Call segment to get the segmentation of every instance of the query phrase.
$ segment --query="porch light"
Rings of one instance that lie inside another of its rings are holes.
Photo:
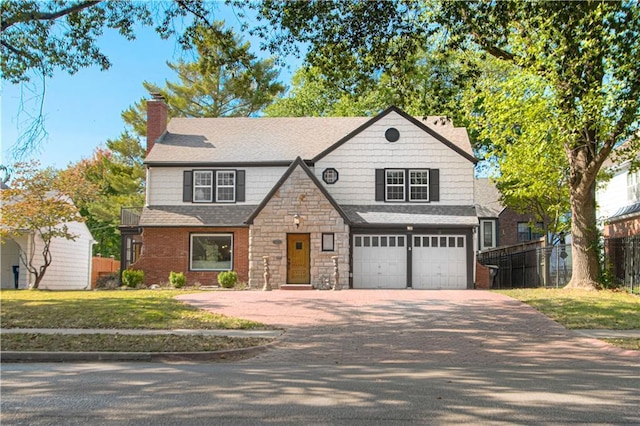
[[[295,213],[293,217],[293,220],[296,228],[299,228],[300,224],[300,220],[301,218],[299,214],[297,213]]]

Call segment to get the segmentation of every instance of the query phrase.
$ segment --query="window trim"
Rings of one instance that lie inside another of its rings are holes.
[[[408,169],[407,172],[408,176],[407,183],[408,187],[407,191],[408,202],[430,202],[430,169]],[[411,174],[414,172],[426,173],[427,184],[411,184]],[[426,187],[427,189],[427,199],[412,199],[412,193],[411,189],[415,187],[421,188]]]
[[[215,203],[236,203],[236,193],[237,183],[236,170],[215,170]],[[218,176],[224,173],[231,173],[233,176],[233,185],[219,185]],[[221,200],[219,196],[220,190],[224,188],[232,188],[232,200]]]
[[[497,247],[497,225],[496,220],[492,219],[481,219],[480,222],[480,229],[479,233],[480,241],[479,240],[480,246],[480,250],[488,249]],[[486,224],[491,224],[491,245],[486,245],[485,242],[484,228]]]
[[[213,170],[193,170],[193,175],[192,179],[193,179],[192,201],[195,203],[209,203],[213,202],[215,187],[214,178],[215,178]],[[200,188],[208,188],[211,190],[209,199],[199,200],[196,199],[196,191]],[[197,185],[196,182],[198,174],[205,174],[205,173],[210,175],[211,184],[207,185]]]
[[[234,266],[234,233],[189,233],[189,271],[202,272],[211,272],[232,271]],[[193,245],[194,237],[229,237],[230,241],[230,265],[229,269],[197,269],[193,267],[193,252],[194,254]]]
[[[405,202],[406,198],[406,169],[385,169],[384,179],[385,193],[385,202]],[[388,184],[389,172],[401,172],[402,180],[401,184]],[[389,199],[389,187],[397,188],[402,187],[402,199]]]

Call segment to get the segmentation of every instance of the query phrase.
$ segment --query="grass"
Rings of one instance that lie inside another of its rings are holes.
[[[6,334],[2,336],[1,346],[3,351],[60,351],[83,352],[89,351],[100,352],[202,352],[235,349],[267,344],[272,339],[258,338],[238,338],[218,336],[204,336],[170,335],[163,336],[103,334],[69,335],[58,335],[31,333],[19,333],[15,334]]]
[[[99,291],[64,291],[56,292],[46,291],[2,290],[0,294],[0,328],[88,328],[127,329],[258,329],[267,327],[257,322],[234,318],[201,310],[174,299],[176,295],[186,293],[178,290],[127,290]]]
[[[536,288],[532,289],[497,290],[497,292],[507,295],[528,304],[569,329],[608,329],[617,330],[640,329],[640,297],[624,292],[617,292],[604,290],[600,291],[590,291]]]
[[[49,291],[1,290],[0,295],[0,327],[5,328],[157,329],[263,329],[270,328],[257,322],[211,313],[177,301],[174,297],[188,291],[170,290],[147,290],[75,291],[53,292]],[[119,351],[136,352],[192,352],[215,351],[242,348],[265,344],[271,339],[251,338],[232,338],[220,336],[182,335],[151,336],[108,334],[90,334],[78,335],[26,333],[12,334],[4,333],[1,340],[1,346],[3,351],[94,351],[115,352]]]
[[[531,289],[495,290],[498,292],[510,296],[527,304],[569,329],[600,329],[623,330],[640,329],[640,297],[625,292],[604,290],[600,291],[591,291],[537,288]],[[602,339],[617,347],[634,350],[640,350],[640,339],[635,338]]]

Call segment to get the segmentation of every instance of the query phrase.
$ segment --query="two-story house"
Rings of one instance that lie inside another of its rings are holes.
[[[214,284],[219,271],[234,270],[254,288],[263,286],[264,256],[268,258],[272,286],[282,288],[307,288],[333,279],[335,257],[342,287],[381,288],[460,289],[473,288],[475,260],[475,234],[478,222],[474,204],[474,166],[476,162],[465,129],[435,118],[421,120],[392,107],[374,117],[237,118],[174,118],[167,124],[166,106],[160,96],[148,101],[147,195],[138,225],[142,236],[142,249],[133,267],[145,271],[147,284],[167,281],[170,271],[185,272],[188,283]]]

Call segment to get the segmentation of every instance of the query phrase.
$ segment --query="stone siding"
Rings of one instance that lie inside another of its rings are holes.
[[[270,282],[275,289],[287,282],[287,234],[292,233],[310,234],[310,284],[319,284],[327,278],[333,283],[333,256],[338,256],[340,283],[343,288],[347,288],[349,280],[349,228],[340,215],[302,168],[298,166],[267,203],[254,220],[249,233],[249,284],[254,288],[263,286],[263,256],[269,256],[270,273],[271,277]],[[322,252],[322,233],[334,233],[334,251]],[[293,216],[297,213],[301,216],[299,228],[295,226]]]

